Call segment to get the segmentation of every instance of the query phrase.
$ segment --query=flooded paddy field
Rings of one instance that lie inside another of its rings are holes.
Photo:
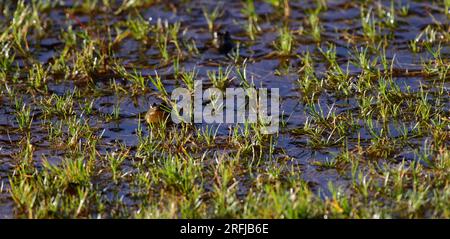
[[[195,0],[163,1],[152,0],[22,1],[0,1],[0,218],[450,218],[450,71],[450,1],[337,1],[327,0],[305,1],[272,0],[220,1]],[[192,123],[173,124],[169,120],[147,124],[147,111],[154,105],[171,105],[170,94],[180,86],[192,91],[194,80],[200,80],[205,88],[278,88],[280,95],[280,129],[272,134],[262,134],[263,123],[220,124]]]

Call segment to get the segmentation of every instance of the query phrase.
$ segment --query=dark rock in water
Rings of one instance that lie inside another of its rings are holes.
[[[215,32],[214,34],[214,38],[215,44],[221,54],[227,54],[234,48],[234,44],[230,34],[228,31],[224,31],[226,32]]]

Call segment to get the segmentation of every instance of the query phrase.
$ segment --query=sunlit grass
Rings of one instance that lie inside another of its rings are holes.
[[[448,19],[450,2],[446,0],[432,5],[425,17],[417,13],[417,2],[352,2],[337,10],[332,2],[320,0],[305,3],[305,8],[286,0],[247,1],[199,6],[194,2],[164,4],[150,0],[108,1],[83,1],[68,7],[55,2],[38,1],[19,1],[14,7],[1,2],[0,45],[0,148],[5,169],[1,173],[0,193],[12,209],[10,216],[21,218],[434,218],[450,218],[449,90],[448,25],[441,19]],[[175,106],[169,96],[176,87],[183,87],[194,93],[196,79],[206,87],[214,87],[224,91],[230,87],[280,87],[283,114],[279,132],[272,135],[262,134],[263,122],[221,125],[211,125],[187,123],[175,124],[170,120],[148,125],[143,117],[153,104],[170,109]],[[212,33],[221,30],[232,32],[236,47],[230,55],[222,55],[212,49]],[[405,35],[411,17],[426,22],[417,32],[412,26]],[[350,19],[335,19],[329,16],[336,12],[356,16]],[[149,18],[149,10],[161,11],[160,19]]]

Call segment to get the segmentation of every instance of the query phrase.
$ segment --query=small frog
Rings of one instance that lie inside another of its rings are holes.
[[[164,122],[168,120],[169,115],[168,110],[169,109],[167,106],[160,104],[162,105],[158,105],[154,103],[150,107],[145,116],[145,119],[148,124],[154,124]]]
[[[223,32],[214,32],[214,44],[221,54],[228,54],[235,46],[233,41],[231,37],[231,34],[227,31]]]

